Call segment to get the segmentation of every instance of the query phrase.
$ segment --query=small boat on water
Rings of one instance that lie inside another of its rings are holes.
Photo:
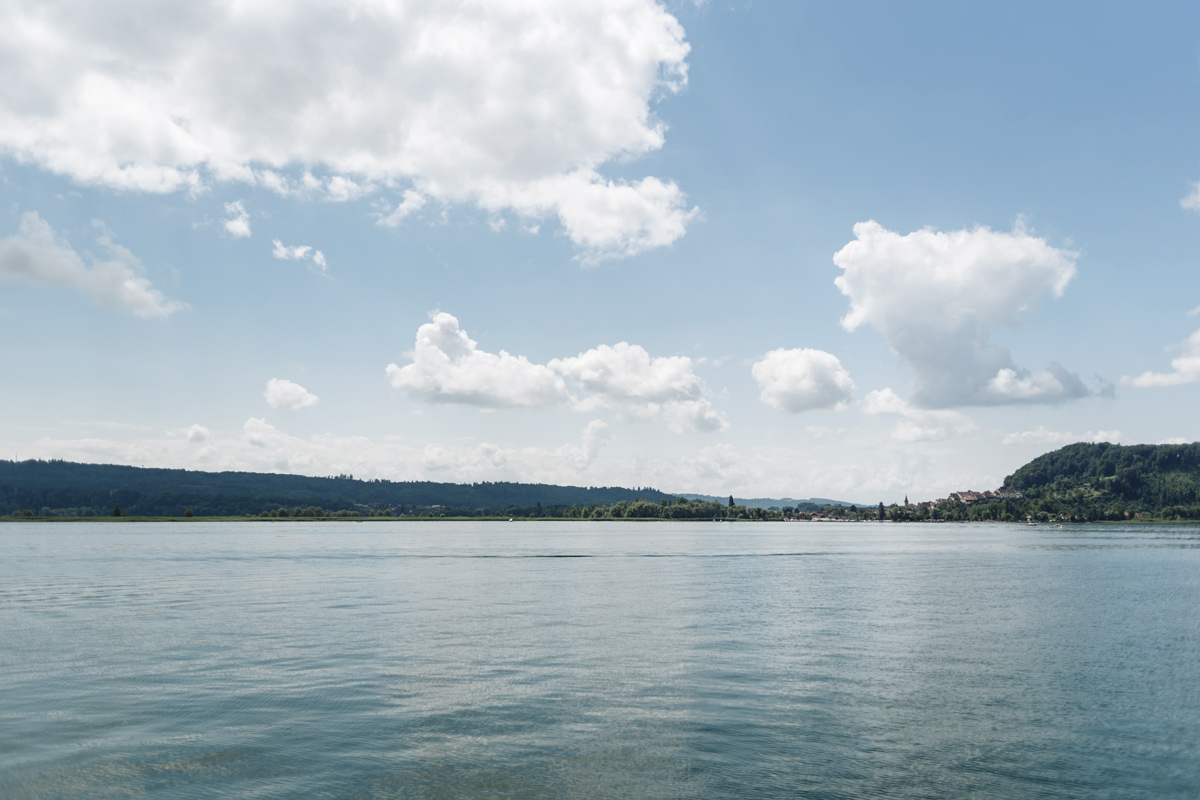
[[[1027,518],[1026,526],[1036,527],[1039,523],[1031,518]]]

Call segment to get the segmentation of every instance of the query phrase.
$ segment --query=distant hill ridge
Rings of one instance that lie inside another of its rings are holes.
[[[848,508],[852,506],[864,507],[873,507],[872,504],[857,504],[849,502],[822,498],[795,499],[791,498],[740,498],[734,497],[735,503],[746,507],[773,508],[799,508],[800,510],[815,511],[822,507],[838,506]],[[728,496],[723,497],[689,493],[685,493],[681,495],[691,500],[712,501],[728,501]]]
[[[280,507],[315,506],[328,510],[403,508],[409,511],[436,506],[452,509],[488,509],[502,512],[509,507],[522,508],[605,504],[643,499],[657,503],[677,497],[651,488],[585,487],[499,482],[463,484],[416,481],[358,480],[349,475],[323,477],[247,472],[214,472],[82,463],[54,460],[0,461],[0,514],[22,509],[61,511],[86,509],[91,513],[110,513],[115,504],[127,515],[152,516],[182,515],[187,508],[202,516],[257,514]]]

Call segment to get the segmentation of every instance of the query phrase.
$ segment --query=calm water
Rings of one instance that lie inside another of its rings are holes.
[[[1200,528],[790,524],[265,522],[236,524],[0,524],[0,798],[631,798],[942,798],[1145,798],[1200,797]]]

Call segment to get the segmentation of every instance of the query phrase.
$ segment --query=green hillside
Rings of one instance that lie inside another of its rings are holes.
[[[1116,445],[1105,443],[1076,443],[1036,458],[1006,478],[1005,485],[1020,489],[1029,507],[1070,514],[1078,518],[1103,519],[1137,514],[1168,518],[1200,519],[1200,443],[1180,445]]]

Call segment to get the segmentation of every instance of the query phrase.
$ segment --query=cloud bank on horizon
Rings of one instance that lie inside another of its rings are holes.
[[[696,215],[678,184],[658,177],[611,179],[601,172],[606,164],[645,155],[664,146],[666,127],[650,109],[657,96],[677,92],[687,84],[689,46],[678,20],[653,0],[528,3],[513,0],[460,4],[401,2],[243,4],[214,0],[178,5],[115,0],[102,5],[50,0],[0,7],[7,79],[0,89],[0,151],[84,184],[148,193],[203,192],[214,184],[233,181],[267,188],[284,195],[342,201],[375,194],[382,204],[381,224],[395,225],[428,202],[471,205],[493,214],[511,213],[534,220],[553,215],[587,261],[628,256],[678,240]],[[249,235],[243,208],[231,207],[233,236]]]

